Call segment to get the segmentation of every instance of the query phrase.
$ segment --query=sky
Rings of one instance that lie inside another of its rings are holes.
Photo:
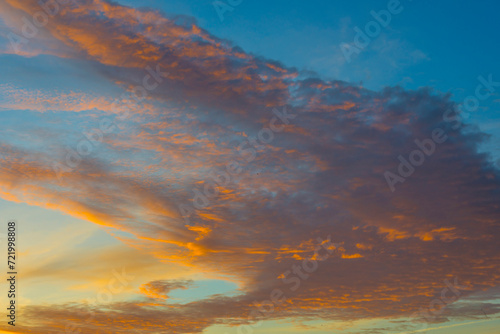
[[[17,286],[15,327],[4,312],[0,333],[202,333],[207,334],[276,333],[344,334],[461,333],[494,334],[500,327],[499,245],[500,189],[500,77],[497,2],[397,0],[383,1],[210,1],[0,0],[0,209],[3,233],[7,233],[7,221],[17,221]],[[7,281],[0,284],[2,308],[9,306]],[[1,234],[2,249],[7,249],[5,234]]]

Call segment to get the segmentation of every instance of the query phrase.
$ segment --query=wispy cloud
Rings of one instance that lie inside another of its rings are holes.
[[[134,116],[121,125],[106,96],[89,96],[83,93],[35,98],[31,92],[6,89],[5,108],[29,115],[55,109],[66,122],[62,126],[42,121],[31,125],[39,130],[50,127],[62,128],[53,135],[44,134],[45,149],[37,150],[5,137],[1,146],[5,161],[0,168],[0,196],[5,199],[54,209],[131,235],[116,237],[163,260],[196,268],[213,276],[239,281],[242,293],[236,296],[219,295],[185,304],[154,304],[144,295],[165,297],[170,289],[187,287],[166,280],[145,281],[135,300],[111,303],[95,310],[95,320],[81,328],[83,333],[112,333],[153,332],[157,328],[178,333],[194,333],[216,324],[246,324],[255,300],[265,300],[274,288],[290,287],[278,277],[285,271],[314,253],[314,240],[330,234],[333,242],[341,244],[344,256],[329,259],[295,291],[269,319],[298,318],[333,320],[368,319],[407,316],[428,304],[431,296],[440,292],[443,279],[458,276],[468,288],[464,295],[498,285],[498,224],[500,192],[499,172],[477,148],[486,136],[465,125],[453,130],[440,116],[453,104],[448,98],[426,89],[407,91],[397,87],[374,92],[340,81],[324,81],[246,52],[200,28],[192,18],[167,17],[155,10],[135,9],[99,0],[84,0],[77,6],[67,7],[46,24],[43,47],[24,44],[25,53],[48,54],[86,62],[133,97],[135,87],[141,85],[147,65],[170,74],[152,94],[146,106],[132,102]],[[396,164],[398,153],[412,151],[414,138],[426,138],[438,124],[448,131],[450,138],[395,194],[389,191],[382,173]],[[82,130],[75,125],[105,116],[116,122],[118,130],[103,139],[99,147],[61,180],[53,171],[53,161],[65,161],[66,146],[76,145]],[[33,305],[25,309],[23,333],[44,333],[49,330],[63,330],[68,319],[78,319],[84,305]],[[220,187],[221,196],[193,214],[191,226],[186,226],[177,205],[192,202],[193,190],[215,182],[211,174],[220,172],[232,158],[246,167],[228,184]],[[259,142],[258,133],[273,116],[272,109],[287,106],[299,115],[269,144]],[[39,9],[36,0],[5,1],[2,5],[2,17],[19,33],[19,15],[31,15]],[[236,145],[253,137],[260,146],[254,147],[256,158],[247,164]]]

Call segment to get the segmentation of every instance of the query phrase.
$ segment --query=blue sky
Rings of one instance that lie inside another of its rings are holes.
[[[497,2],[439,1],[402,0],[390,23],[348,61],[340,46],[355,42],[356,27],[363,29],[374,20],[371,12],[386,11],[394,1],[193,1],[82,0],[62,7],[33,38],[14,51],[7,40],[11,33],[23,34],[23,21],[41,10],[36,0],[0,0],[0,213],[19,221],[21,286],[19,327],[14,329],[0,322],[0,333],[45,333],[76,324],[83,333],[238,333],[245,329],[255,333],[367,334],[428,332],[494,334],[499,325],[498,226],[500,191],[500,112],[500,76]],[[443,117],[473,96],[488,93],[483,81],[492,81],[491,94],[457,124]],[[272,312],[262,308],[276,291],[286,294],[286,301],[272,302]],[[216,7],[229,9],[221,17]]]

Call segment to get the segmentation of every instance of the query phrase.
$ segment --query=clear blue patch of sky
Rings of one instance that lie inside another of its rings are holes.
[[[204,280],[196,280],[193,284],[186,289],[175,289],[168,293],[169,298],[168,301],[170,303],[175,303],[184,304],[204,299],[213,295],[218,294],[223,294],[227,296],[234,295],[238,293],[237,288],[239,287],[234,283],[229,281],[221,280],[209,279]]]

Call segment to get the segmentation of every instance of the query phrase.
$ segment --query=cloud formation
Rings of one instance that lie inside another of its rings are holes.
[[[10,87],[8,109],[22,109],[27,115],[51,110],[61,116],[65,123],[55,124],[38,117],[34,135],[45,145],[37,149],[13,137],[2,140],[3,163],[0,168],[0,196],[5,199],[53,209],[105,226],[130,233],[133,237],[119,237],[124,243],[141,248],[160,259],[194,267],[216,277],[236,280],[242,293],[234,296],[219,295],[182,305],[148,301],[147,296],[164,300],[171,289],[188,287],[184,284],[161,281],[144,282],[133,301],[112,303],[93,310],[94,320],[81,326],[82,333],[127,333],[166,330],[176,333],[198,333],[215,324],[239,325],[247,323],[255,301],[267,300],[274,288],[284,291],[288,300],[266,315],[267,320],[287,318],[337,320],[407,317],[427,305],[443,289],[443,280],[458,277],[465,297],[497,286],[499,277],[498,223],[500,196],[499,171],[477,147],[488,138],[472,126],[443,121],[444,112],[455,105],[449,98],[426,89],[408,92],[396,86],[377,92],[339,81],[325,81],[246,52],[198,27],[192,18],[167,16],[150,9],[135,9],[100,0],[88,0],[64,7],[44,25],[44,45],[26,43],[20,56],[42,54],[88,62],[113,83],[122,88],[130,104],[114,95],[85,100],[79,92],[49,98],[49,108],[30,106],[30,94],[24,94],[22,108],[15,88]],[[414,140],[428,138],[436,127],[442,128],[449,137],[424,164],[393,193],[388,188],[383,172],[398,168],[398,156],[415,150]],[[45,333],[84,319],[85,305],[32,305],[25,309],[23,333]],[[116,130],[94,142],[95,150],[61,178],[54,171],[54,163],[67,160],[66,146],[73,147],[86,136],[79,127],[68,129],[67,124],[96,125],[104,116],[114,122]],[[280,277],[287,270],[313,256],[317,238],[341,244],[340,254],[325,261],[295,289]],[[23,15],[30,17],[40,9],[36,0],[3,0],[1,16],[20,35]],[[232,160],[242,169],[218,187],[219,193],[202,208],[196,208],[191,199],[207,185],[213,185]],[[272,141],[258,135],[284,107],[295,116],[289,119],[278,117]],[[138,97],[145,75],[152,77],[168,72],[144,100]],[[195,208],[188,225],[178,208],[181,203]],[[489,303],[491,313],[498,313],[498,304]],[[109,102],[117,99],[120,110],[109,106]],[[473,315],[475,311],[464,308],[460,314]],[[119,117],[128,111],[124,106],[131,108],[130,118]],[[50,135],[42,129],[57,128]]]

